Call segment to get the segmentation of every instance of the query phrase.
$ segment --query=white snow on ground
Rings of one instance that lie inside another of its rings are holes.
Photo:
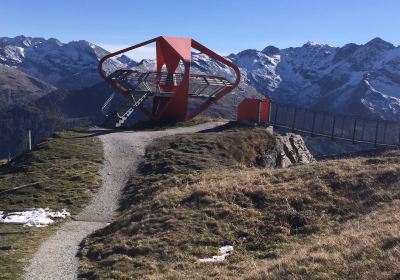
[[[33,209],[28,209],[21,211],[16,212],[4,213],[4,211],[0,211],[0,223],[21,224],[25,226],[43,227],[54,222],[53,218],[60,218],[64,219],[70,215],[70,213],[64,209],[61,211],[53,211],[48,208],[42,209],[44,208],[31,208]]]
[[[229,246],[223,246],[219,248],[219,255],[208,258],[199,259],[199,262],[207,263],[212,262],[220,262],[224,261],[226,257],[230,255],[233,251],[233,246]]]

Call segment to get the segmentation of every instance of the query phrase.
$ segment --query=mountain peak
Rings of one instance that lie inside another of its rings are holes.
[[[17,36],[13,39],[19,40],[23,40],[31,37],[27,37],[23,35],[19,35]]]
[[[35,38],[29,37],[22,35],[20,35],[13,38],[5,37],[0,37],[0,43],[2,46],[3,47],[9,45],[11,45],[21,47],[23,48],[28,47],[37,42],[45,40],[42,38]]]
[[[365,46],[368,46],[378,48],[384,50],[389,50],[394,48],[396,47],[392,44],[378,37],[376,37],[365,44]]]
[[[324,44],[314,41],[309,41],[302,46],[304,47],[321,47],[326,46],[328,45]]]
[[[274,46],[270,45],[266,47],[262,50],[262,53],[266,54],[267,56],[271,56],[276,55],[280,53],[280,49]]]
[[[63,44],[62,42],[57,39],[53,38],[50,38],[46,41],[49,43],[53,45],[62,46]]]
[[[258,51],[255,49],[247,49],[242,51],[236,54],[239,56],[250,55],[257,55]]]

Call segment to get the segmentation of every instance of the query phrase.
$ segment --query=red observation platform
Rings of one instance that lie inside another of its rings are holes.
[[[129,106],[117,112],[116,127],[121,126],[129,116],[136,108],[143,112],[148,118],[157,121],[165,120],[180,121],[191,119],[205,110],[214,103],[233,90],[240,83],[240,71],[236,65],[192,39],[161,36],[104,56],[99,62],[98,69],[102,78],[116,90],[127,98]],[[104,62],[108,59],[152,43],[156,43],[156,71],[141,71],[129,69],[119,69],[108,75],[103,68]],[[231,68],[236,77],[235,81],[230,81],[222,77],[191,73],[192,48]],[[152,108],[144,107],[144,102],[152,97]],[[103,106],[103,112],[107,109],[113,97],[112,95]],[[201,99],[201,102],[195,102],[189,106],[193,99]]]

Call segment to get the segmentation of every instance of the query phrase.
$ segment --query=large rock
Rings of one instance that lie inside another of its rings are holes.
[[[257,164],[263,167],[268,168],[274,167],[281,168],[289,167],[289,166],[297,164],[305,164],[315,162],[314,158],[307,148],[303,139],[300,135],[295,134],[291,133],[287,133],[283,135],[275,135],[275,145],[270,149],[266,151],[257,158]]]

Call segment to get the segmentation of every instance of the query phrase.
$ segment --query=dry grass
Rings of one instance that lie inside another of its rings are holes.
[[[81,209],[90,198],[93,192],[100,186],[101,178],[98,172],[101,166],[102,158],[102,149],[99,140],[91,138],[76,138],[79,134],[72,132],[60,133],[38,145],[35,150],[20,157],[8,165],[0,166],[0,191],[31,182],[39,181],[40,185],[19,190],[9,195],[0,197],[0,210],[21,209],[35,207],[47,207],[57,210],[64,208],[75,214]],[[0,250],[0,279],[21,279],[23,274],[23,268],[28,262],[42,241],[57,228],[57,225],[43,228],[30,228],[17,225],[0,224],[0,246],[11,245],[11,250]]]
[[[346,222],[339,234],[318,236],[305,244],[297,245],[281,257],[273,260],[267,261],[247,279],[283,279],[287,278],[298,279],[400,279],[400,200],[395,201],[382,205],[376,210],[364,216]]]
[[[180,135],[179,137],[174,136],[166,137],[157,141],[156,143],[147,148],[146,159],[141,168],[142,174],[153,174],[157,175],[164,174],[177,174],[212,168],[224,168],[228,166],[233,168],[238,165],[243,165],[252,166],[256,165],[256,159],[259,154],[273,145],[273,138],[263,129],[254,129],[250,134],[248,130],[241,128],[230,128],[222,133],[218,132],[212,132]]]
[[[262,130],[217,132],[166,138],[149,148],[140,173],[133,177],[130,185],[126,188],[120,216],[109,226],[86,239],[81,252],[83,259],[81,276],[91,279],[326,279],[372,279],[376,278],[395,279],[398,275],[397,265],[400,261],[397,207],[400,196],[400,153],[389,152],[378,158],[359,158],[347,160],[321,162],[304,166],[297,166],[287,169],[265,170],[254,167],[257,153],[273,144],[271,138]],[[236,251],[226,262],[218,264],[200,264],[197,259],[217,254],[218,247],[226,244],[233,245]],[[352,228],[353,222],[364,223],[357,232]],[[356,242],[352,233],[361,240],[360,244]],[[241,242],[240,237],[247,238]]]
[[[1,210],[36,207],[48,207],[56,209],[67,208],[75,214],[81,209],[86,201],[90,198],[92,194],[101,184],[101,179],[98,173],[99,168],[102,162],[102,149],[99,140],[95,138],[79,138],[77,133],[69,131],[63,133],[55,134],[55,136],[37,145],[33,151],[25,154],[14,160],[11,164],[0,167],[0,191],[13,187],[33,182],[40,182],[39,186],[25,188],[1,198]]]

